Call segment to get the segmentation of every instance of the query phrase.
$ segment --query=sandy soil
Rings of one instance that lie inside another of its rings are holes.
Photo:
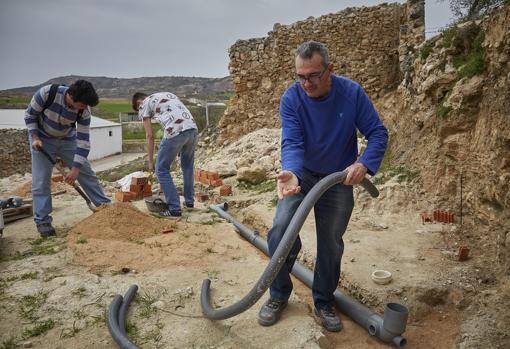
[[[0,301],[0,341],[5,349],[9,343],[40,348],[117,348],[108,332],[105,321],[107,307],[115,294],[124,294],[132,283],[140,286],[139,294],[130,309],[128,332],[132,340],[144,348],[388,348],[392,346],[369,336],[365,329],[343,316],[344,331],[335,334],[324,332],[312,314],[311,291],[297,280],[289,307],[278,324],[269,328],[258,326],[255,316],[266,296],[246,312],[227,320],[212,321],[202,317],[199,300],[202,279],[212,279],[212,300],[216,307],[224,307],[237,301],[249,291],[267,264],[267,258],[236,233],[235,229],[200,203],[195,210],[187,210],[183,219],[178,222],[152,217],[148,212],[143,201],[113,206],[92,215],[81,198],[71,191],[54,198],[54,221],[58,237],[42,241],[38,239],[31,219],[23,219],[7,225],[0,243],[1,268]],[[377,208],[362,204],[356,209],[345,237],[346,251],[343,260],[342,289],[381,313],[385,302],[405,303],[411,310],[406,333],[409,348],[454,348],[459,341],[462,312],[470,303],[468,295],[478,285],[467,276],[467,270],[476,263],[472,260],[460,263],[445,257],[453,246],[445,246],[453,227],[446,225],[422,225],[415,213],[377,213]],[[272,193],[258,194],[236,191],[230,199],[232,214],[249,226],[265,234],[273,216]],[[312,266],[315,242],[313,217],[309,217],[301,232],[304,250],[300,258],[303,263]],[[374,269],[385,269],[393,272],[394,280],[388,285],[374,285],[369,276]],[[0,180],[0,192],[24,183],[26,176]],[[49,329],[37,332],[37,326],[46,325]]]

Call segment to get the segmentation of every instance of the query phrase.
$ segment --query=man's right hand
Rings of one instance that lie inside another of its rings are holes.
[[[278,174],[277,179],[277,187],[278,197],[280,200],[287,196],[295,195],[300,192],[301,188],[299,185],[299,181],[297,177],[293,172],[284,170]]]
[[[148,171],[154,173],[155,169],[154,167],[154,163],[149,161],[148,164]]]
[[[40,150],[38,149],[42,148],[42,141],[37,137],[38,138],[33,137],[32,140],[32,149],[35,150]]]

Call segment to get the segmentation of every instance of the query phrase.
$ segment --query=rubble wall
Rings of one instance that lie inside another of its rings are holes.
[[[220,141],[236,139],[245,134],[264,127],[273,128],[279,127],[279,116],[278,112],[280,95],[294,82],[294,51],[300,43],[310,40],[320,41],[326,45],[330,52],[330,61],[334,64],[335,72],[359,82],[373,99],[397,87],[401,80],[401,65],[405,65],[417,46],[424,41],[424,0],[413,0],[405,4],[393,3],[372,7],[348,8],[342,11],[300,21],[290,25],[275,24],[273,30],[269,32],[267,37],[247,40],[239,40],[229,49],[230,61],[229,68],[235,93],[220,123]]]
[[[2,149],[0,153],[0,177],[6,177],[16,173],[22,174],[31,172],[31,157],[29,149],[28,136],[28,132],[26,129],[22,130],[18,129],[0,129],[0,149]]]

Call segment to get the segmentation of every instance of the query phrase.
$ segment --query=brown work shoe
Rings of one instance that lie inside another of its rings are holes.
[[[263,326],[270,326],[276,323],[280,319],[281,314],[288,304],[287,300],[281,300],[270,298],[262,307],[259,312],[257,316],[258,323]]]

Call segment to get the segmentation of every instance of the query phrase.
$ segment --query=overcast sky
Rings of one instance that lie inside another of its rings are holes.
[[[305,0],[91,0],[0,0],[0,89],[4,89],[39,84],[53,77],[68,75],[101,76],[125,78],[129,77],[178,75],[183,76],[221,77],[228,76],[228,48],[239,39],[247,39],[267,36],[274,23],[288,24],[313,16],[319,16],[355,6],[370,6],[386,2],[374,0]],[[432,31],[451,22],[451,15],[447,2],[439,3],[435,0],[426,0],[426,31]]]

